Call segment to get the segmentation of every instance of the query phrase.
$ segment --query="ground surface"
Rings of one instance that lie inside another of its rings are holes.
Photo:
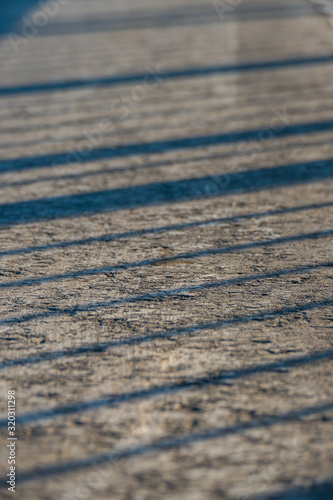
[[[332,305],[333,133],[333,32],[327,19],[303,0],[229,2],[227,16],[222,2],[203,0],[93,0],[63,0],[56,15],[33,17],[40,9],[35,1],[21,0],[5,6],[0,32],[0,108],[1,366],[1,478],[8,472],[6,440],[7,390],[17,390],[17,498],[33,500],[78,499],[174,500],[287,498],[333,499]],[[46,24],[36,30],[23,19]],[[4,486],[1,498],[12,498]]]

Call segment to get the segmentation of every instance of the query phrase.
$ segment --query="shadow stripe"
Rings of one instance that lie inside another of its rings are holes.
[[[176,203],[197,200],[203,196],[207,197],[207,187],[211,188],[208,196],[218,197],[236,193],[249,193],[262,190],[273,189],[300,184],[329,180],[333,179],[333,159],[319,161],[303,162],[295,164],[262,168],[255,170],[236,172],[228,174],[155,183],[94,192],[10,203],[0,205],[0,225],[12,225],[85,215],[86,216],[98,213],[103,213],[127,209],[171,203]]]
[[[206,147],[239,142],[255,142],[259,140],[272,140],[281,137],[293,136],[331,131],[333,131],[333,120],[327,120],[320,122],[301,123],[290,125],[284,125],[274,131],[270,128],[264,128],[248,130],[228,132],[211,135],[170,139],[150,142],[146,143],[128,144],[105,148],[98,148],[85,155],[80,155],[77,151],[56,153],[11,159],[7,159],[0,161],[0,173],[22,171],[39,168],[59,166],[69,165],[67,164],[85,163],[104,159],[108,159],[138,155],[160,153],[165,153],[179,150]],[[311,165],[316,162],[306,162],[302,163]],[[293,165],[302,165],[300,162]]]
[[[76,470],[85,469],[95,465],[101,465],[107,463],[115,462],[133,457],[145,455],[161,451],[165,451],[190,445],[199,442],[224,437],[229,435],[238,434],[251,430],[271,427],[272,425],[285,424],[293,422],[298,422],[303,418],[310,416],[319,415],[325,412],[329,412],[333,410],[333,403],[327,403],[320,406],[313,406],[291,411],[280,415],[271,415],[265,416],[259,420],[242,423],[226,427],[220,427],[209,430],[166,439],[146,445],[140,445],[117,451],[94,456],[61,464],[53,464],[43,467],[31,469],[23,472],[18,475],[18,481],[23,482],[33,481],[60,474],[65,474]]]
[[[211,256],[231,253],[263,247],[267,247],[311,239],[326,238],[333,235],[333,229],[321,231],[287,237],[236,245],[233,246],[179,254],[171,256],[128,263],[123,263],[107,267],[81,270],[68,273],[42,277],[38,278],[22,280],[0,284],[0,288],[9,288],[31,286],[63,280],[73,279],[81,277],[93,276],[110,272],[116,272],[130,269],[139,268],[177,261],[185,259],[186,260]]]
[[[226,372],[208,374],[200,378],[187,380],[174,384],[154,387],[149,389],[140,390],[118,395],[109,395],[97,400],[83,402],[74,404],[26,414],[17,415],[16,421],[18,425],[24,425],[41,420],[46,420],[65,415],[80,413],[86,411],[97,409],[101,407],[108,407],[141,399],[145,399],[195,388],[202,388],[208,385],[219,385],[225,380],[236,380],[243,377],[252,376],[259,374],[279,371],[284,368],[295,368],[333,358],[333,351],[313,353],[311,356],[304,356],[288,359],[284,359],[271,363],[261,364],[238,370],[233,370]],[[8,423],[8,419],[4,418],[0,420],[0,427],[7,427]]]
[[[74,349],[55,352],[50,352],[39,357],[31,357],[23,359],[6,361],[0,365],[1,369],[8,368],[14,366],[37,363],[50,360],[55,360],[64,357],[71,357],[76,356],[90,352],[104,352],[113,347],[117,347],[125,345],[134,345],[174,336],[181,336],[209,329],[215,329],[220,327],[252,322],[253,321],[260,321],[274,317],[283,317],[294,313],[310,311],[316,309],[325,308],[333,304],[333,299],[326,300],[291,306],[283,309],[274,309],[251,315],[246,315],[222,320],[222,321],[210,323],[204,323],[200,325],[192,325],[176,330],[169,330],[144,336],[135,336],[110,342],[83,346]],[[13,318],[8,318],[0,321],[0,325],[6,325],[25,322],[38,319],[76,312],[90,311],[100,307],[108,307],[111,303],[102,303],[67,309],[61,309]],[[252,277],[251,280],[257,280],[257,277]],[[243,282],[247,280],[237,280],[237,282]],[[111,305],[116,305],[112,302]]]
[[[110,18],[89,18],[78,21],[69,21],[58,23],[50,24],[44,29],[40,30],[39,35],[44,36],[67,35],[85,33],[100,33],[104,31],[110,32],[115,31],[123,31],[145,29],[151,29],[214,24],[219,24],[227,22],[245,22],[270,20],[295,18],[314,15],[313,10],[306,5],[302,5],[298,4],[288,6],[287,11],[284,4],[263,7],[241,8],[237,7],[234,12],[227,12],[223,19],[220,19],[215,11],[214,6],[205,10],[201,8],[196,12],[194,11],[196,6],[194,4],[191,10],[187,11],[183,9],[177,12],[173,11],[161,15],[158,13],[145,12],[139,16]]]
[[[41,245],[24,248],[18,248],[0,252],[0,257],[5,256],[44,251],[75,246],[89,245],[98,242],[106,242],[134,237],[138,237],[152,234],[156,234],[171,231],[178,231],[190,229],[197,227],[202,227],[212,225],[216,225],[227,222],[272,216],[317,209],[328,208],[333,206],[333,202],[324,202],[324,203],[291,207],[283,209],[271,211],[267,211],[247,214],[241,214],[229,217],[179,224],[146,229],[135,231],[130,231],[123,233],[116,233],[104,235],[96,237],[66,241],[45,245]]]
[[[257,71],[278,70],[285,68],[295,68],[311,65],[331,64],[333,61],[333,54],[331,54],[309,57],[300,57],[288,59],[268,61],[255,61],[250,63],[218,65],[183,69],[170,70],[159,74],[160,78],[164,80],[170,80],[192,78],[212,76],[220,74],[237,73]],[[136,74],[130,74],[70,80],[41,83],[37,83],[6,87],[0,87],[0,97],[4,96],[59,91],[88,87],[128,85],[135,83],[142,82],[148,73],[138,73]]]

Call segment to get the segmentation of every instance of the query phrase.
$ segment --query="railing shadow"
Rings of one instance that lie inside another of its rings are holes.
[[[146,10],[136,12],[134,11],[131,16],[124,16],[108,17],[107,15],[102,18],[87,18],[87,20],[59,22],[48,25],[45,29],[41,30],[40,35],[45,36],[51,36],[68,35],[86,33],[122,31],[145,29],[160,29],[173,27],[190,26],[213,24],[218,24],[222,22],[213,6],[208,5],[208,9],[203,5],[192,5],[191,10],[180,8],[160,12],[160,10],[151,12]],[[254,6],[247,8],[243,6],[239,6],[233,12],[229,11],[224,14],[222,23],[235,21],[239,22],[262,21],[276,19],[294,18],[314,15],[313,11],[308,5],[294,4],[285,9],[283,5],[276,5]]]
[[[134,164],[126,166],[104,166],[100,169],[95,167],[90,170],[85,169],[80,172],[76,170],[69,173],[62,173],[56,172],[52,175],[37,177],[33,177],[17,180],[11,180],[0,183],[0,189],[16,187],[36,185],[55,181],[76,180],[97,177],[104,175],[110,176],[115,174],[133,172],[140,172],[153,169],[157,167],[166,167],[175,165],[175,159],[152,162],[146,162],[143,164]],[[238,158],[246,157],[249,153],[234,151],[223,153],[213,154],[202,156],[195,156],[190,159],[192,165],[201,162],[209,160],[218,160],[229,159],[233,162],[238,155]],[[288,145],[291,152],[293,147],[302,147],[303,150],[312,148],[327,144],[327,139],[320,141],[309,141],[302,143]],[[266,154],[281,151],[281,145],[276,145],[264,148],[260,153]],[[180,166],[188,163],[189,159],[186,155],[184,158],[177,158],[176,163]]]
[[[40,285],[40,284],[54,282],[82,277],[93,276],[110,272],[114,273],[126,270],[162,264],[166,264],[181,260],[191,260],[211,256],[239,252],[246,250],[251,250],[262,247],[264,248],[307,240],[331,237],[333,234],[333,229],[321,231],[266,240],[234,245],[229,247],[215,248],[199,251],[185,253],[164,257],[133,262],[122,263],[101,268],[91,268],[60,274],[28,279],[0,283],[0,288],[13,288]]]
[[[47,477],[51,477],[55,475],[61,475],[75,471],[89,468],[93,466],[116,462],[127,459],[184,447],[195,443],[218,439],[231,435],[235,435],[243,433],[247,431],[265,428],[269,428],[274,425],[296,422],[303,418],[329,412],[333,410],[333,403],[328,403],[320,405],[302,408],[277,415],[267,415],[257,420],[253,420],[225,427],[221,427],[164,439],[157,442],[135,446],[94,456],[59,464],[53,464],[24,471],[20,473],[18,479],[21,483],[25,482],[42,480]],[[6,484],[4,481],[0,484]]]
[[[12,225],[85,215],[86,216],[95,214],[162,204],[182,202],[198,199],[206,192],[206,187],[214,185],[214,190],[210,195],[216,197],[223,196],[235,193],[246,193],[333,179],[333,158],[328,160],[305,162],[264,168],[221,175],[209,176],[148,184],[109,190],[93,192],[11,203],[0,205],[0,225]]]
[[[101,160],[127,157],[137,155],[157,154],[166,153],[174,151],[216,146],[241,142],[254,142],[263,137],[267,137],[277,139],[281,137],[297,136],[304,134],[317,134],[323,132],[333,131],[333,120],[326,120],[321,122],[299,123],[291,125],[286,125],[272,132],[271,128],[265,128],[226,132],[219,134],[171,139],[155,141],[147,143],[127,144],[110,147],[97,148],[82,155],[79,151],[65,152],[10,159],[5,159],[0,161],[0,173],[8,173],[19,172],[33,169],[60,166],[65,166],[72,163],[78,164]]]
[[[145,400],[156,397],[191,389],[197,388],[201,389],[211,385],[218,385],[228,382],[242,378],[274,372],[284,372],[289,368],[295,368],[327,360],[333,358],[333,351],[326,351],[311,354],[307,356],[303,356],[284,359],[271,363],[266,363],[234,370],[208,374],[202,377],[189,379],[174,384],[158,386],[148,389],[139,390],[116,395],[106,395],[99,399],[81,402],[70,405],[18,415],[16,421],[18,425],[23,426],[38,421],[51,419],[65,415],[71,415],[97,409],[103,407],[112,407],[138,400]],[[8,427],[8,419],[4,418],[0,420],[0,427]]]
[[[254,496],[248,497],[248,500],[329,500],[333,499],[333,481],[332,479],[329,481],[322,481],[318,484],[314,484],[310,486],[298,487],[271,493],[268,493],[264,495]]]
[[[0,251],[0,258],[5,256],[25,254],[36,252],[40,252],[77,246],[81,246],[90,245],[101,242],[111,242],[117,240],[132,238],[163,233],[171,231],[181,231],[208,226],[245,220],[255,219],[264,217],[268,217],[313,210],[328,208],[333,207],[333,202],[326,202],[317,204],[299,206],[275,210],[270,210],[261,212],[245,214],[241,214],[233,216],[192,222],[156,227],[134,231],[129,231],[122,233],[113,233],[100,236],[66,241],[22,248],[16,248],[8,250]]]
[[[135,345],[152,342],[156,340],[172,337],[179,337],[192,334],[206,330],[211,330],[225,327],[250,323],[254,321],[261,321],[277,317],[283,317],[302,312],[304,313],[313,310],[326,308],[333,304],[333,298],[324,300],[292,305],[284,308],[272,309],[252,314],[246,314],[223,319],[217,322],[208,322],[197,325],[190,325],[182,328],[164,331],[114,340],[108,342],[85,345],[65,350],[42,353],[37,356],[32,356],[22,359],[5,361],[0,366],[0,370],[14,366],[40,363],[44,361],[55,360],[68,357],[73,357],[92,352],[104,352],[112,348],[128,345]],[[122,299],[118,301],[113,301],[77,306],[72,308],[60,309],[54,308],[45,312],[38,313],[17,317],[12,317],[0,320],[0,325],[12,325],[16,323],[22,323],[38,319],[54,317],[61,315],[93,310],[97,308],[109,307]],[[264,277],[273,277],[279,274],[284,274],[282,270],[280,273],[269,273]],[[133,301],[138,300],[148,300],[146,297],[133,297]],[[249,277],[238,281],[243,282],[250,281]],[[123,303],[131,302],[131,299],[123,299]],[[250,279],[255,280],[261,279],[255,276]],[[236,282],[236,280],[228,280],[231,282]]]
[[[289,59],[262,61],[255,61],[250,63],[217,65],[211,66],[181,69],[175,69],[160,73],[159,76],[163,81],[190,78],[204,77],[222,74],[274,70],[280,70],[286,68],[296,68],[304,66],[313,65],[331,64],[333,61],[333,54],[328,54],[319,56],[303,57]],[[90,87],[129,85],[136,83],[142,83],[148,73],[137,73],[135,74],[129,74],[110,76],[68,80],[10,86],[4,87],[0,87],[0,98],[5,96],[34,93],[49,92],[67,90]]]

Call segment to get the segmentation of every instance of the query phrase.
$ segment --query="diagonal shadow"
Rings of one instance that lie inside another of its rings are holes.
[[[253,497],[254,496],[248,497],[248,500],[328,500],[333,499],[333,480],[331,479],[324,482],[320,482],[319,484],[314,484],[310,486],[306,486],[302,487],[301,486],[286,490],[282,490],[278,492],[268,493]]]
[[[73,163],[86,163],[94,161],[101,160],[126,157],[136,155],[158,154],[187,149],[215,146],[240,142],[251,142],[266,138],[275,139],[284,137],[333,131],[333,119],[320,122],[301,123],[285,126],[272,132],[271,128],[265,128],[222,133],[211,135],[163,140],[146,143],[128,144],[111,147],[94,149],[91,153],[80,154],[79,151],[65,152],[11,159],[5,159],[0,162],[0,173],[17,172],[38,168],[53,167],[58,165],[62,166]]]
[[[205,323],[198,325],[192,325],[176,330],[171,330],[140,336],[132,336],[128,338],[102,343],[92,344],[76,347],[73,349],[47,352],[39,355],[26,358],[6,361],[0,364],[0,370],[14,366],[33,364],[39,363],[45,361],[77,356],[91,352],[104,352],[112,348],[127,345],[134,345],[166,338],[187,335],[198,332],[211,329],[217,329],[223,327],[249,323],[255,321],[261,321],[276,317],[282,317],[302,312],[325,308],[333,304],[333,299],[327,299],[283,308],[270,310],[251,315],[236,316],[232,318],[227,318],[219,322]],[[107,307],[115,305],[115,301],[110,301],[96,304],[91,304],[64,309],[58,309],[54,308],[50,311],[32,314],[19,317],[13,317],[0,320],[0,325],[9,325],[26,322],[37,319],[93,310],[100,307]],[[225,284],[250,281],[260,279],[260,277],[255,276],[242,279],[225,281]],[[281,271],[278,273],[269,273],[264,277],[273,277],[288,274]],[[131,299],[123,299],[124,303],[131,302]],[[140,300],[149,300],[141,296]],[[135,299],[138,301],[140,296],[136,296]],[[328,265],[332,266],[332,262]]]
[[[152,107],[156,101],[161,104],[166,97],[163,93],[153,100],[150,107],[138,110],[135,116],[142,121],[147,118],[157,120],[147,125],[142,123],[141,131],[153,128],[157,131],[163,130],[163,124],[159,120],[163,114],[164,122],[169,116],[174,117],[186,113],[189,121],[189,115],[196,114],[198,107],[193,107],[194,103],[205,102],[206,113],[230,111],[230,103],[224,99],[219,103],[210,104],[202,88],[195,91],[196,99],[185,102],[177,102],[174,107],[166,106]],[[100,106],[101,102],[100,96],[96,95],[86,100],[81,98],[78,102],[81,106],[81,115],[87,127],[91,129],[96,125],[96,120],[110,119],[116,127],[122,120],[117,111],[117,106],[110,103],[106,106],[103,99],[103,110]],[[41,118],[42,122],[30,123],[28,132],[39,131],[52,131],[62,127],[66,128],[77,125],[77,119],[63,114],[60,109],[56,115],[58,119],[56,122],[42,120],[46,117],[41,109],[34,109],[31,118]],[[309,90],[303,92],[300,98],[298,89],[283,84],[274,90],[274,98],[270,95],[271,107],[281,105],[281,99],[292,101],[297,98],[297,106],[294,110],[295,113],[299,112],[309,100],[309,96],[313,96],[313,92]],[[14,137],[26,132],[26,127],[17,125],[7,126],[3,122],[0,134],[13,134],[13,141],[2,144],[1,148],[5,149],[19,145],[29,146],[33,144],[33,140],[14,140]],[[268,99],[267,89],[264,82],[257,86],[255,91],[250,91],[248,87],[248,79],[246,75],[237,79],[237,85],[245,88],[240,93],[243,99],[239,102],[240,106],[249,99],[265,92],[264,101]],[[128,124],[125,128],[118,130],[119,138],[137,133],[137,127],[133,124]],[[323,94],[323,99],[316,106],[317,115],[327,112],[329,97]],[[241,119],[244,124],[253,121],[253,110],[250,106],[246,111],[243,106],[241,115]],[[59,137],[59,141],[67,139],[77,142],[82,140],[82,134]],[[20,122],[21,116],[19,106],[10,113],[15,122]],[[256,110],[256,118],[267,119],[267,110]],[[240,117],[239,111],[232,114],[228,113],[228,121],[238,121]],[[45,139],[41,137],[37,143],[42,145]],[[105,138],[112,135],[106,129]],[[329,93],[330,86],[326,86],[326,92]],[[97,116],[90,112],[94,112],[99,111]],[[300,145],[304,147],[305,143],[303,141]],[[192,107],[188,108],[189,102]],[[305,147],[309,147],[308,142]]]
[[[139,390],[125,393],[118,395],[111,394],[99,399],[81,402],[74,404],[31,413],[22,414],[17,416],[16,420],[18,425],[25,425],[33,422],[55,418],[60,416],[81,413],[85,411],[94,410],[103,407],[110,407],[137,400],[143,399],[147,399],[162,395],[174,393],[195,388],[203,388],[210,385],[220,385],[225,381],[236,380],[242,378],[274,372],[278,372],[283,371],[287,368],[295,368],[315,363],[333,358],[333,351],[322,352],[314,353],[310,355],[284,359],[271,363],[265,363],[237,370],[223,371],[217,374],[213,372],[202,377],[182,381],[174,384],[158,386],[148,389]],[[0,427],[8,427],[8,418],[0,419]]]
[[[169,80],[193,78],[232,73],[238,73],[256,71],[278,70],[285,68],[297,68],[303,66],[329,64],[333,63],[333,54],[308,57],[299,57],[290,59],[262,61],[255,61],[250,63],[217,65],[211,66],[170,70],[159,74],[159,78],[164,81]],[[6,87],[0,87],[0,98],[4,96],[32,93],[37,93],[76,89],[84,87],[109,86],[128,85],[136,83],[142,83],[147,76],[147,73],[138,73],[134,74],[129,74],[81,79],[29,84]]]
[[[263,428],[268,428],[274,425],[298,422],[302,419],[309,416],[319,415],[325,412],[329,412],[333,410],[333,403],[327,403],[322,405],[307,407],[276,415],[267,415],[257,420],[253,420],[225,427],[221,427],[205,430],[200,432],[182,435],[172,438],[167,438],[150,444],[135,446],[120,450],[97,455],[60,464],[53,464],[24,471],[19,475],[18,479],[20,482],[37,481],[44,478],[56,475],[69,473],[76,470],[85,469],[95,465],[100,465],[119,461],[135,457],[179,448],[196,443],[243,433],[247,431]],[[4,480],[1,484],[6,484]]]
[[[53,24],[49,24],[46,29],[41,30],[40,35],[45,36],[65,35],[72,34],[119,31],[165,28],[179,26],[215,24],[220,24],[221,20],[212,5],[205,9],[201,6],[192,5],[190,11],[183,8],[170,10],[162,13],[147,11],[135,13],[131,16],[120,16],[109,18],[106,16],[103,18],[90,18],[86,20],[59,22]],[[313,10],[306,5],[297,4],[291,5],[286,10],[284,4],[277,5],[253,6],[249,8],[237,8],[236,12],[226,12],[223,19],[223,23],[232,21],[244,22],[264,20],[292,18],[314,15]]]
[[[9,288],[31,286],[52,282],[102,274],[110,272],[114,273],[125,270],[150,266],[182,260],[192,259],[237,252],[247,250],[251,250],[256,248],[267,247],[311,239],[325,238],[333,236],[333,229],[328,230],[291,236],[267,240],[235,245],[229,247],[215,248],[207,250],[179,254],[165,257],[133,262],[123,263],[111,266],[100,268],[93,268],[61,274],[54,275],[37,278],[0,283],[0,288]]]
[[[166,167],[175,165],[175,160],[165,160],[152,162],[146,162],[142,164],[134,164],[126,166],[109,166],[98,169],[96,167],[90,170],[84,170],[83,172],[73,171],[69,173],[61,174],[57,172],[51,175],[40,177],[35,177],[11,181],[7,181],[0,183],[0,189],[4,189],[9,187],[13,187],[33,185],[56,181],[69,179],[74,180],[91,177],[98,177],[102,175],[110,175],[154,169],[157,167]],[[248,156],[248,151],[231,151],[223,153],[211,154],[203,156],[193,156],[190,161],[193,164],[209,160],[235,159],[236,156],[240,158]],[[295,147],[303,147],[301,149],[317,147],[323,145],[327,145],[327,139],[322,141],[315,140],[304,143],[288,144],[288,148],[291,150]],[[256,154],[266,154],[281,151],[281,144],[274,144],[274,146],[266,147]],[[189,160],[186,156],[183,158],[177,158],[176,162],[178,165],[187,164]]]
[[[259,190],[279,188],[318,181],[330,180],[333,176],[333,158],[321,161],[312,161],[280,166],[261,168],[256,170],[237,172],[221,175],[211,176],[148,184],[102,191],[93,192],[11,203],[0,205],[0,225],[12,225],[85,215],[89,215],[161,204],[183,202],[197,199],[204,194],[207,187],[214,184],[214,191],[211,196],[223,196],[234,193],[255,192]]]
[[[2,251],[0,251],[0,258],[4,256],[17,255],[51,250],[76,246],[90,245],[99,242],[109,242],[111,241],[167,232],[170,231],[181,231],[191,229],[198,227],[202,227],[237,221],[246,220],[264,217],[274,216],[305,211],[310,210],[328,208],[333,206],[333,202],[326,202],[318,204],[306,205],[287,208],[247,214],[241,214],[229,217],[192,222],[139,230],[137,231],[130,231],[122,233],[115,233],[94,237],[65,241],[57,243],[27,247],[28,248],[18,248]]]

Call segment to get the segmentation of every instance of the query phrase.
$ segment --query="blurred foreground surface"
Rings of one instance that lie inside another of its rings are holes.
[[[42,14],[37,1],[19,0],[12,6],[5,6],[0,32],[0,109],[1,365],[1,432],[6,439],[6,396],[9,389],[17,390],[18,481],[16,498],[33,500],[84,499],[172,500],[288,498],[332,499],[332,356],[332,267],[333,163],[332,159],[333,37],[328,21],[303,0],[216,2],[206,0],[136,1],[78,0],[49,4],[50,14]],[[0,449],[2,478],[8,473],[6,445]],[[12,498],[5,486],[1,498]]]

